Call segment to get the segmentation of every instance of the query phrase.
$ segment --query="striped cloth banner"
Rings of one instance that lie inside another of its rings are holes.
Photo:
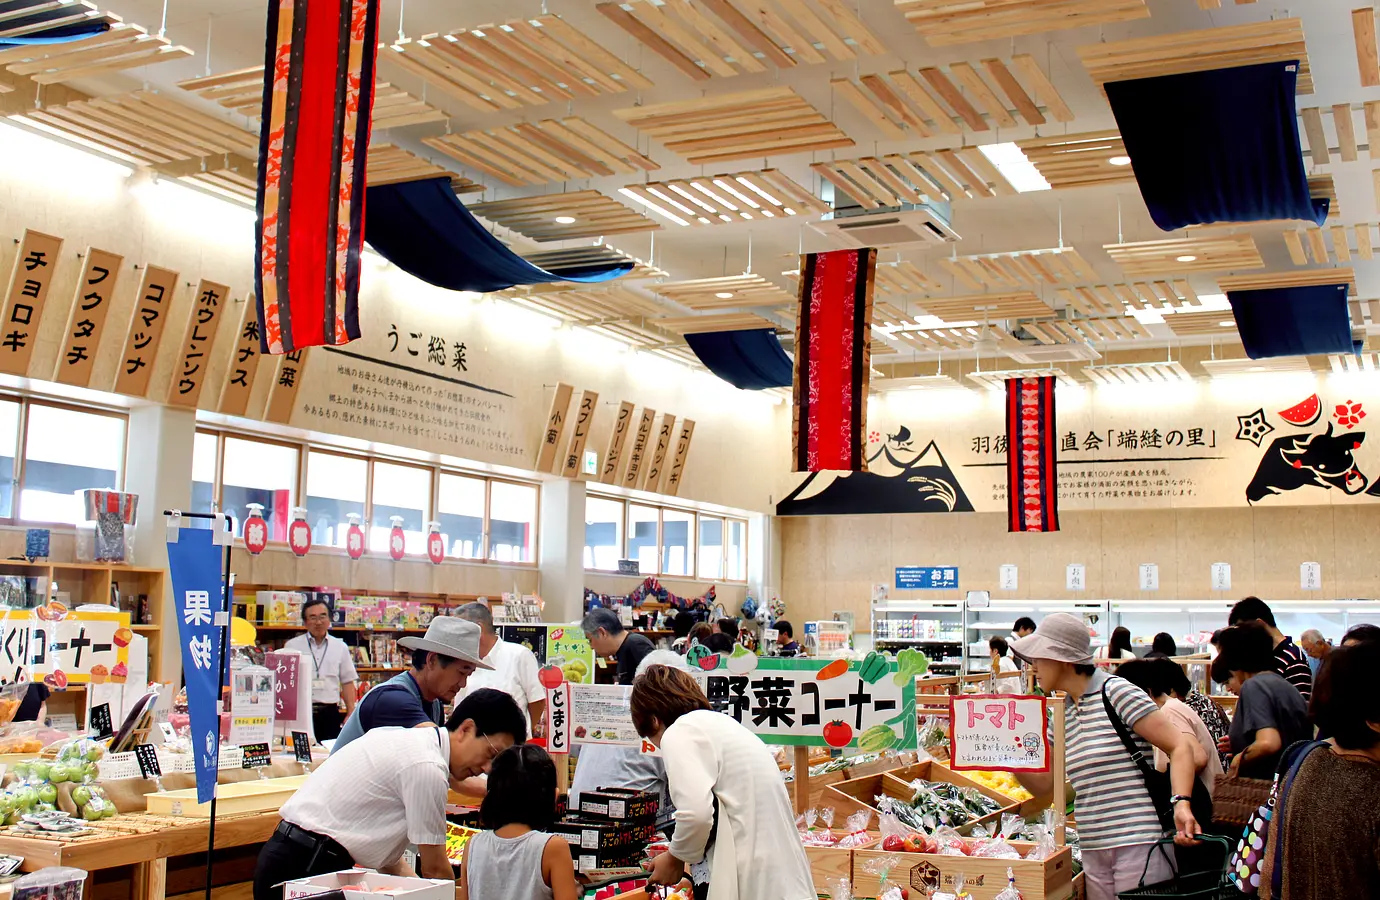
[[[1006,410],[1009,532],[1051,532],[1059,530],[1058,519],[1055,402],[1055,378],[1051,376],[1006,379],[1007,397]]]
[[[866,406],[869,386],[871,321],[877,250],[868,248],[811,254],[801,256],[794,376],[793,471],[815,472],[826,470],[865,471]]]
[[[307,346],[343,344],[360,337],[357,308],[360,255],[364,229],[365,163],[371,128],[377,36],[378,0],[314,0],[308,13],[308,0],[269,0],[257,200],[258,213],[256,287],[262,351],[281,355]]]

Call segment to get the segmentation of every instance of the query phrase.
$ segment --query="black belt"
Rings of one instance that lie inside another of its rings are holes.
[[[338,709],[338,705],[336,703],[316,702],[312,703],[314,709],[320,708]]]
[[[276,834],[313,852],[309,866],[314,865],[316,860],[323,854],[328,854],[339,858],[351,868],[354,864],[353,858],[349,851],[331,837],[307,830],[286,821],[281,821],[276,829]]]

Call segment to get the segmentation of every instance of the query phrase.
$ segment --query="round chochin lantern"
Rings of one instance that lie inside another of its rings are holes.
[[[242,534],[247,551],[253,556],[261,554],[266,547],[268,530],[266,522],[262,514],[264,505],[256,503],[251,503],[246,505],[249,511],[248,517],[244,520]]]
[[[402,527],[404,520],[402,516],[394,516],[390,518],[391,526],[389,540],[389,554],[393,560],[397,561],[402,559],[405,553],[405,535]]]
[[[438,565],[443,562],[445,555],[445,541],[440,532],[440,522],[433,521],[428,523],[429,532],[427,536],[427,555],[432,563]]]
[[[364,534],[360,526],[362,515],[355,513],[348,513],[347,518],[349,523],[347,531],[345,548],[349,557],[354,560],[361,559],[365,549]]]
[[[292,520],[288,528],[288,544],[293,553],[298,557],[304,557],[310,551],[312,542],[311,535],[311,530],[306,520],[307,510],[302,507],[294,507],[292,511]]]

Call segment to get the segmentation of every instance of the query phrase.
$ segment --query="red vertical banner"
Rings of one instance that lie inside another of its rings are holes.
[[[1009,532],[1051,532],[1059,530],[1055,406],[1055,376],[1006,379],[1007,395],[1006,413],[1008,486],[1007,491]]]
[[[866,406],[870,368],[871,320],[876,249],[868,248],[803,255],[801,259],[794,386],[793,470],[815,472],[825,470],[865,471]]]
[[[359,337],[357,302],[365,200],[365,160],[371,128],[377,36],[378,0],[319,0],[308,7],[308,0],[269,0],[259,165],[256,288],[262,347],[265,353],[282,354],[307,346],[344,344]]]

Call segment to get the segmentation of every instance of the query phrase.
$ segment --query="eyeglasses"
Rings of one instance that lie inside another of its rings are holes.
[[[489,746],[491,752],[489,758],[493,759],[502,752],[492,741],[487,735],[481,735]]]

